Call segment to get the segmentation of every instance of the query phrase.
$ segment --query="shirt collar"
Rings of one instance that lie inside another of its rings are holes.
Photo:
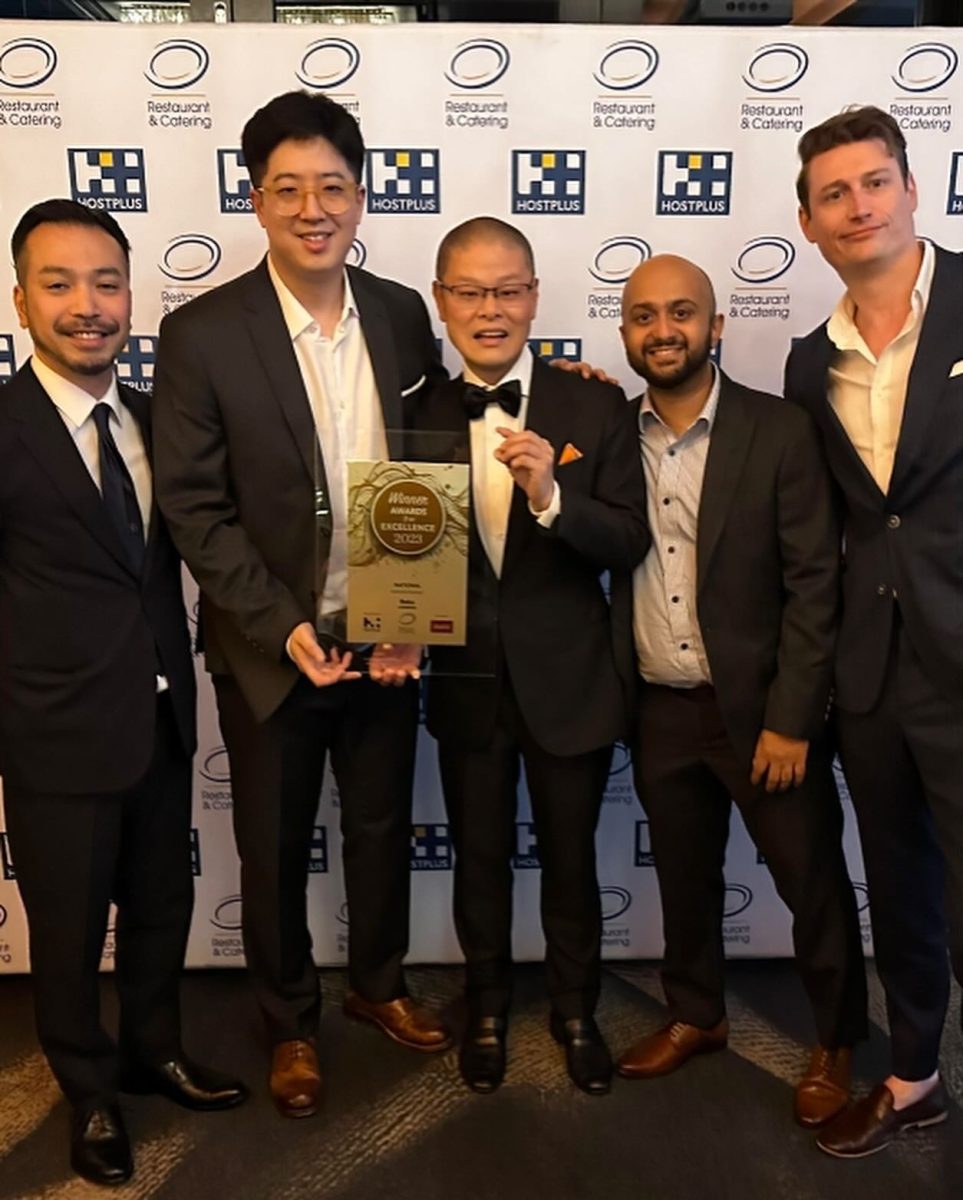
[[[681,436],[683,437],[702,420],[706,422],[707,431],[711,433],[717,411],[721,387],[721,374],[715,362],[710,359],[710,364],[713,374],[713,382],[705,402],[700,412],[691,425]],[[668,429],[652,403],[647,390],[643,396],[640,411],[640,419],[644,425],[644,419],[647,415]]]
[[[839,300],[827,324],[827,334],[838,350],[857,350],[865,346],[855,322],[856,307],[848,291]],[[928,304],[935,265],[935,250],[932,242],[924,239],[919,243],[922,247],[922,261],[912,290],[910,312],[899,336],[911,329],[921,320]]]
[[[105,394],[98,399],[56,372],[34,354],[30,357],[30,365],[38,381],[59,411],[77,428],[89,419],[96,403],[107,403],[117,420],[121,420],[121,404],[116,377],[112,375],[110,384]]]
[[[530,348],[526,345],[516,361],[495,385],[490,385],[482,380],[465,364],[463,368],[463,377],[465,382],[488,389],[492,389],[510,381],[517,380],[521,389],[522,396],[527,398],[530,393],[534,357]]]
[[[274,265],[269,253],[267,257],[268,273],[277,295],[286,327],[293,342],[311,327],[317,328],[317,322],[294,295],[281,278]],[[343,275],[344,298],[339,327],[352,316],[358,316],[358,311],[347,270]]]

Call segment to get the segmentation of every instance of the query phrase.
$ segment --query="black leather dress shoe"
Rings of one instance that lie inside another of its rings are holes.
[[[74,1108],[71,1125],[71,1167],[79,1175],[95,1184],[106,1185],[119,1185],[127,1181],[133,1173],[133,1161],[129,1142],[118,1106],[114,1103]]]
[[[948,1100],[942,1081],[938,1080],[931,1091],[914,1103],[899,1110],[895,1109],[894,1095],[885,1084],[880,1084],[865,1097],[853,1104],[828,1124],[816,1139],[817,1146],[826,1153],[841,1158],[859,1158],[868,1156],[881,1150],[904,1132],[939,1124],[946,1120]]]
[[[568,1073],[574,1084],[588,1094],[594,1096],[603,1095],[609,1092],[613,1070],[612,1060],[608,1048],[594,1018],[574,1018],[565,1020],[553,1014],[551,1018],[550,1029],[553,1038],[565,1048]]]
[[[469,1025],[461,1045],[459,1056],[460,1072],[466,1084],[473,1090],[482,1094],[494,1092],[501,1084],[505,1073],[506,1055],[506,1037],[507,1023],[504,1017],[486,1016],[474,1019]]]
[[[159,1094],[188,1109],[196,1111],[214,1111],[235,1107],[247,1099],[249,1092],[243,1084],[209,1068],[199,1066],[184,1056],[159,1064],[138,1064],[123,1070],[121,1078],[121,1091],[134,1094]]]

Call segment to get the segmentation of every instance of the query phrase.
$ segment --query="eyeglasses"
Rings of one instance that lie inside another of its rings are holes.
[[[466,308],[480,306],[490,293],[499,303],[509,307],[520,304],[537,285],[537,279],[532,281],[523,283],[511,283],[494,287],[483,287],[472,285],[447,285],[440,281],[436,281],[439,288],[448,293],[457,304]]]
[[[347,212],[357,195],[359,185],[350,181],[329,180],[316,187],[304,187],[300,185],[290,184],[275,186],[264,186],[253,188],[264,196],[270,196],[276,211],[280,216],[295,216],[302,211],[309,195],[313,195],[322,211],[329,215],[334,216]]]

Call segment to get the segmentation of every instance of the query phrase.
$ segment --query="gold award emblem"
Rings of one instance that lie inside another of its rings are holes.
[[[446,521],[444,504],[431,486],[420,480],[406,480],[389,483],[376,494],[370,509],[371,526],[376,539],[391,553],[414,557],[425,554],[438,544],[444,533]]]

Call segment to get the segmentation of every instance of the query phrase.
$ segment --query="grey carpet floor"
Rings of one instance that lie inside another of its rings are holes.
[[[954,991],[941,1066],[954,1103],[946,1125],[906,1137],[883,1153],[855,1162],[839,1162],[820,1153],[791,1117],[792,1085],[805,1062],[812,1031],[798,980],[789,962],[730,963],[728,1001],[732,1032],[727,1052],[695,1060],[674,1076],[652,1082],[616,1082],[609,1097],[590,1099],[569,1085],[560,1051],[549,1038],[541,969],[520,967],[513,1009],[506,1082],[493,1097],[474,1096],[460,1083],[455,1052],[425,1057],[392,1045],[371,1028],[348,1021],[339,1010],[345,984],[341,971],[321,972],[326,1007],[320,1036],[325,1092],[324,1110],[313,1119],[287,1122],[276,1115],[265,1092],[266,1052],[246,981],[241,972],[197,972],[185,976],[184,1002],[187,1049],[198,1059],[237,1072],[253,1087],[252,1101],[232,1113],[187,1114],[159,1097],[128,1097],[123,1105],[138,1164],[132,1183],[113,1191],[119,1200],[304,1200],[663,1200],[960,1200],[963,1195],[963,1047],[958,1023],[960,995]],[[28,978],[0,978],[0,1200],[72,1200],[108,1194],[72,1177],[67,1164],[68,1114],[34,1041]],[[627,964],[607,969],[598,1017],[615,1052],[662,1022],[661,996],[654,964]],[[872,1036],[856,1055],[857,1089],[865,1090],[887,1072],[882,995],[873,973],[871,980]],[[416,968],[409,973],[413,992],[446,1010],[454,1026],[459,1024],[461,972],[454,968]],[[104,981],[105,1009],[112,1016],[112,988]]]

